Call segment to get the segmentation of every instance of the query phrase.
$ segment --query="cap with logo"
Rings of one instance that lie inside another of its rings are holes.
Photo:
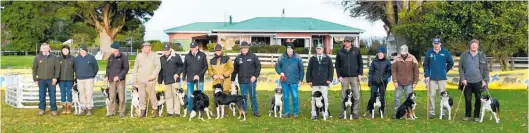
[[[242,41],[240,45],[241,47],[242,48],[249,48],[250,46],[250,44],[248,42],[244,41],[243,42]]]
[[[170,44],[164,44],[163,49],[161,50],[166,51],[167,51],[171,49],[171,48]]]
[[[190,48],[196,48],[198,45],[199,44],[195,42],[191,42],[190,44]]]
[[[441,40],[438,38],[434,38],[433,40],[433,44],[441,44]]]

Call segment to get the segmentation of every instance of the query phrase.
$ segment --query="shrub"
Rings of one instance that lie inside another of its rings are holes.
[[[217,43],[209,43],[208,45],[207,43],[207,48],[202,48],[205,49],[206,49],[210,52],[214,52],[214,48],[216,44]]]

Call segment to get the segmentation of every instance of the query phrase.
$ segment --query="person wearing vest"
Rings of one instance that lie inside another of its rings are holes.
[[[315,91],[320,91],[323,95],[326,112],[328,112],[328,107],[329,103],[328,98],[328,93],[329,87],[333,79],[334,70],[332,61],[331,57],[326,54],[323,53],[324,49],[322,45],[318,44],[316,47],[316,52],[317,54],[313,56],[309,59],[309,63],[307,68],[306,77],[306,81],[312,88],[312,93],[313,95]],[[317,117],[317,113],[315,105],[314,100],[311,100],[311,119],[316,121]]]
[[[191,42],[193,43],[190,43],[190,49],[189,53],[185,55],[183,72],[183,76],[181,77],[184,77],[187,83],[187,99],[188,103],[192,103],[192,101],[191,97],[192,93],[198,85],[196,89],[204,91],[204,76],[208,68],[207,58],[205,53],[200,51],[198,45],[199,44],[195,42]],[[187,111],[191,113],[192,105],[192,104],[188,104]]]
[[[428,50],[424,59],[423,64],[424,74],[425,80],[429,85],[429,113],[429,118],[432,119],[435,117],[435,102],[437,89],[439,90],[439,94],[444,91],[446,91],[446,87],[447,75],[448,71],[450,71],[454,64],[451,54],[447,49],[441,48],[441,41],[438,37],[433,40],[433,48]],[[445,114],[439,114],[442,116]]]
[[[257,93],[256,89],[257,79],[259,77],[261,69],[261,64],[259,58],[254,54],[249,52],[250,45],[245,40],[241,44],[241,53],[235,58],[234,63],[234,70],[232,74],[231,79],[232,83],[235,83],[236,77],[240,87],[241,94],[246,102],[244,102],[244,109],[247,113],[248,103],[248,96],[250,97],[253,113],[255,117],[261,117],[258,110]]]
[[[381,106],[381,110],[385,110],[384,109],[386,105],[385,94],[388,80],[387,79],[392,76],[391,75],[392,71],[391,70],[392,66],[391,62],[387,59],[385,54],[387,50],[383,47],[379,47],[377,50],[377,56],[371,63],[369,67],[368,78],[368,85],[371,89],[371,94],[370,99],[375,99],[376,97],[376,93],[378,92],[380,98]],[[369,107],[371,105],[368,105],[368,109]]]
[[[158,117],[158,110],[156,94],[155,87],[156,81],[155,81],[158,75],[161,68],[160,59],[157,54],[151,51],[152,45],[148,42],[144,42],[142,45],[142,52],[138,54],[135,60],[133,72],[134,76],[134,86],[138,88],[139,99],[140,103],[140,107],[141,113],[139,117],[142,118],[146,116],[146,92],[149,97],[150,104],[153,110],[153,118]]]
[[[44,115],[46,107],[46,92],[48,92],[51,110],[52,115],[54,116],[58,115],[57,111],[56,100],[56,84],[59,77],[60,71],[60,66],[57,57],[50,54],[50,46],[46,43],[42,43],[40,47],[41,53],[34,58],[32,70],[33,81],[38,85],[39,89],[39,109],[38,116]]]
[[[294,52],[294,45],[289,42],[286,46],[288,50],[279,57],[275,67],[276,72],[280,75],[282,90],[283,88],[283,108],[284,108],[282,118],[286,118],[290,116],[297,120],[299,113],[299,102],[298,98],[299,96],[298,89],[302,82],[304,77],[304,69],[303,62],[299,54]],[[290,113],[290,107],[289,100],[291,96],[292,98],[293,109]]]
[[[82,115],[86,110],[86,113],[87,117],[92,115],[92,110],[94,106],[93,100],[94,78],[96,76],[99,69],[97,61],[94,56],[88,53],[87,45],[83,44],[82,44],[80,48],[81,48],[78,56],[76,57],[75,62],[75,67],[76,65],[75,71],[77,79],[77,87],[79,91],[79,97],[81,109],[81,111],[78,115]]]
[[[61,51],[61,56],[59,56],[60,73],[59,80],[59,85],[61,94],[61,98],[62,108],[61,114],[71,114],[72,110],[72,89],[75,79],[75,57],[70,54],[70,47],[67,45],[63,45]]]
[[[108,59],[108,63],[106,67],[105,82],[109,83],[109,97],[110,101],[109,110],[110,113],[105,116],[109,117],[115,115],[116,97],[116,92],[118,95],[119,104],[118,111],[120,117],[124,117],[126,108],[125,103],[125,84],[126,76],[129,70],[129,65],[128,56],[124,54],[119,51],[119,43],[114,41],[111,45],[111,54]]]
[[[167,113],[166,117],[180,117],[180,105],[181,100],[177,95],[177,89],[180,89],[182,86],[180,74],[182,73],[183,69],[183,62],[179,54],[173,54],[170,44],[165,44],[162,50],[164,55],[160,57],[161,67],[158,78],[158,84],[162,84],[162,81],[165,85],[165,93],[164,91]]]
[[[345,37],[344,42],[344,47],[337,52],[335,66],[338,79],[342,84],[342,95],[341,99],[344,99],[346,96],[345,92],[347,89],[351,89],[353,93],[354,100],[353,111],[353,119],[359,119],[358,111],[360,102],[360,82],[362,78],[363,72],[363,63],[362,56],[358,47],[353,47],[351,41],[355,39],[351,37]],[[342,113],[339,118],[343,118],[343,111]],[[341,105],[343,109],[344,105]]]
[[[480,115],[481,103],[480,99],[482,90],[486,88],[489,82],[489,71],[487,59],[486,55],[481,51],[479,49],[479,40],[473,39],[470,43],[470,50],[463,52],[460,57],[459,68],[459,74],[461,82],[466,87],[464,88],[465,106],[465,116],[462,120],[467,121],[471,119],[472,109],[472,96],[473,94],[475,99],[474,108],[474,120],[479,121]]]
[[[400,48],[400,54],[394,58],[392,65],[392,79],[395,87],[394,110],[393,114],[393,118],[395,118],[396,113],[401,103],[401,97],[406,97],[403,99],[406,99],[409,93],[413,92],[413,90],[416,86],[419,80],[419,69],[418,62],[414,56],[410,53],[408,53],[408,49],[407,45],[402,45]],[[401,93],[405,93],[404,95]]]

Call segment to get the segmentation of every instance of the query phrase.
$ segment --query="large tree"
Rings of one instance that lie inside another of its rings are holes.
[[[89,1],[91,2],[83,1],[77,2],[70,2],[69,5],[78,8],[76,15],[82,20],[87,23],[94,27],[98,33],[99,40],[100,50],[104,52],[103,58],[106,59],[110,54],[110,45],[120,32],[124,32],[137,29],[141,25],[148,20],[154,13],[161,3],[160,1]]]

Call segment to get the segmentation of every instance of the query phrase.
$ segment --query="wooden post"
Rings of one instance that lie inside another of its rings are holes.
[[[514,64],[515,64],[514,60],[515,58],[514,57],[510,57],[510,61],[511,61],[510,65],[510,69],[511,71],[514,70]]]

